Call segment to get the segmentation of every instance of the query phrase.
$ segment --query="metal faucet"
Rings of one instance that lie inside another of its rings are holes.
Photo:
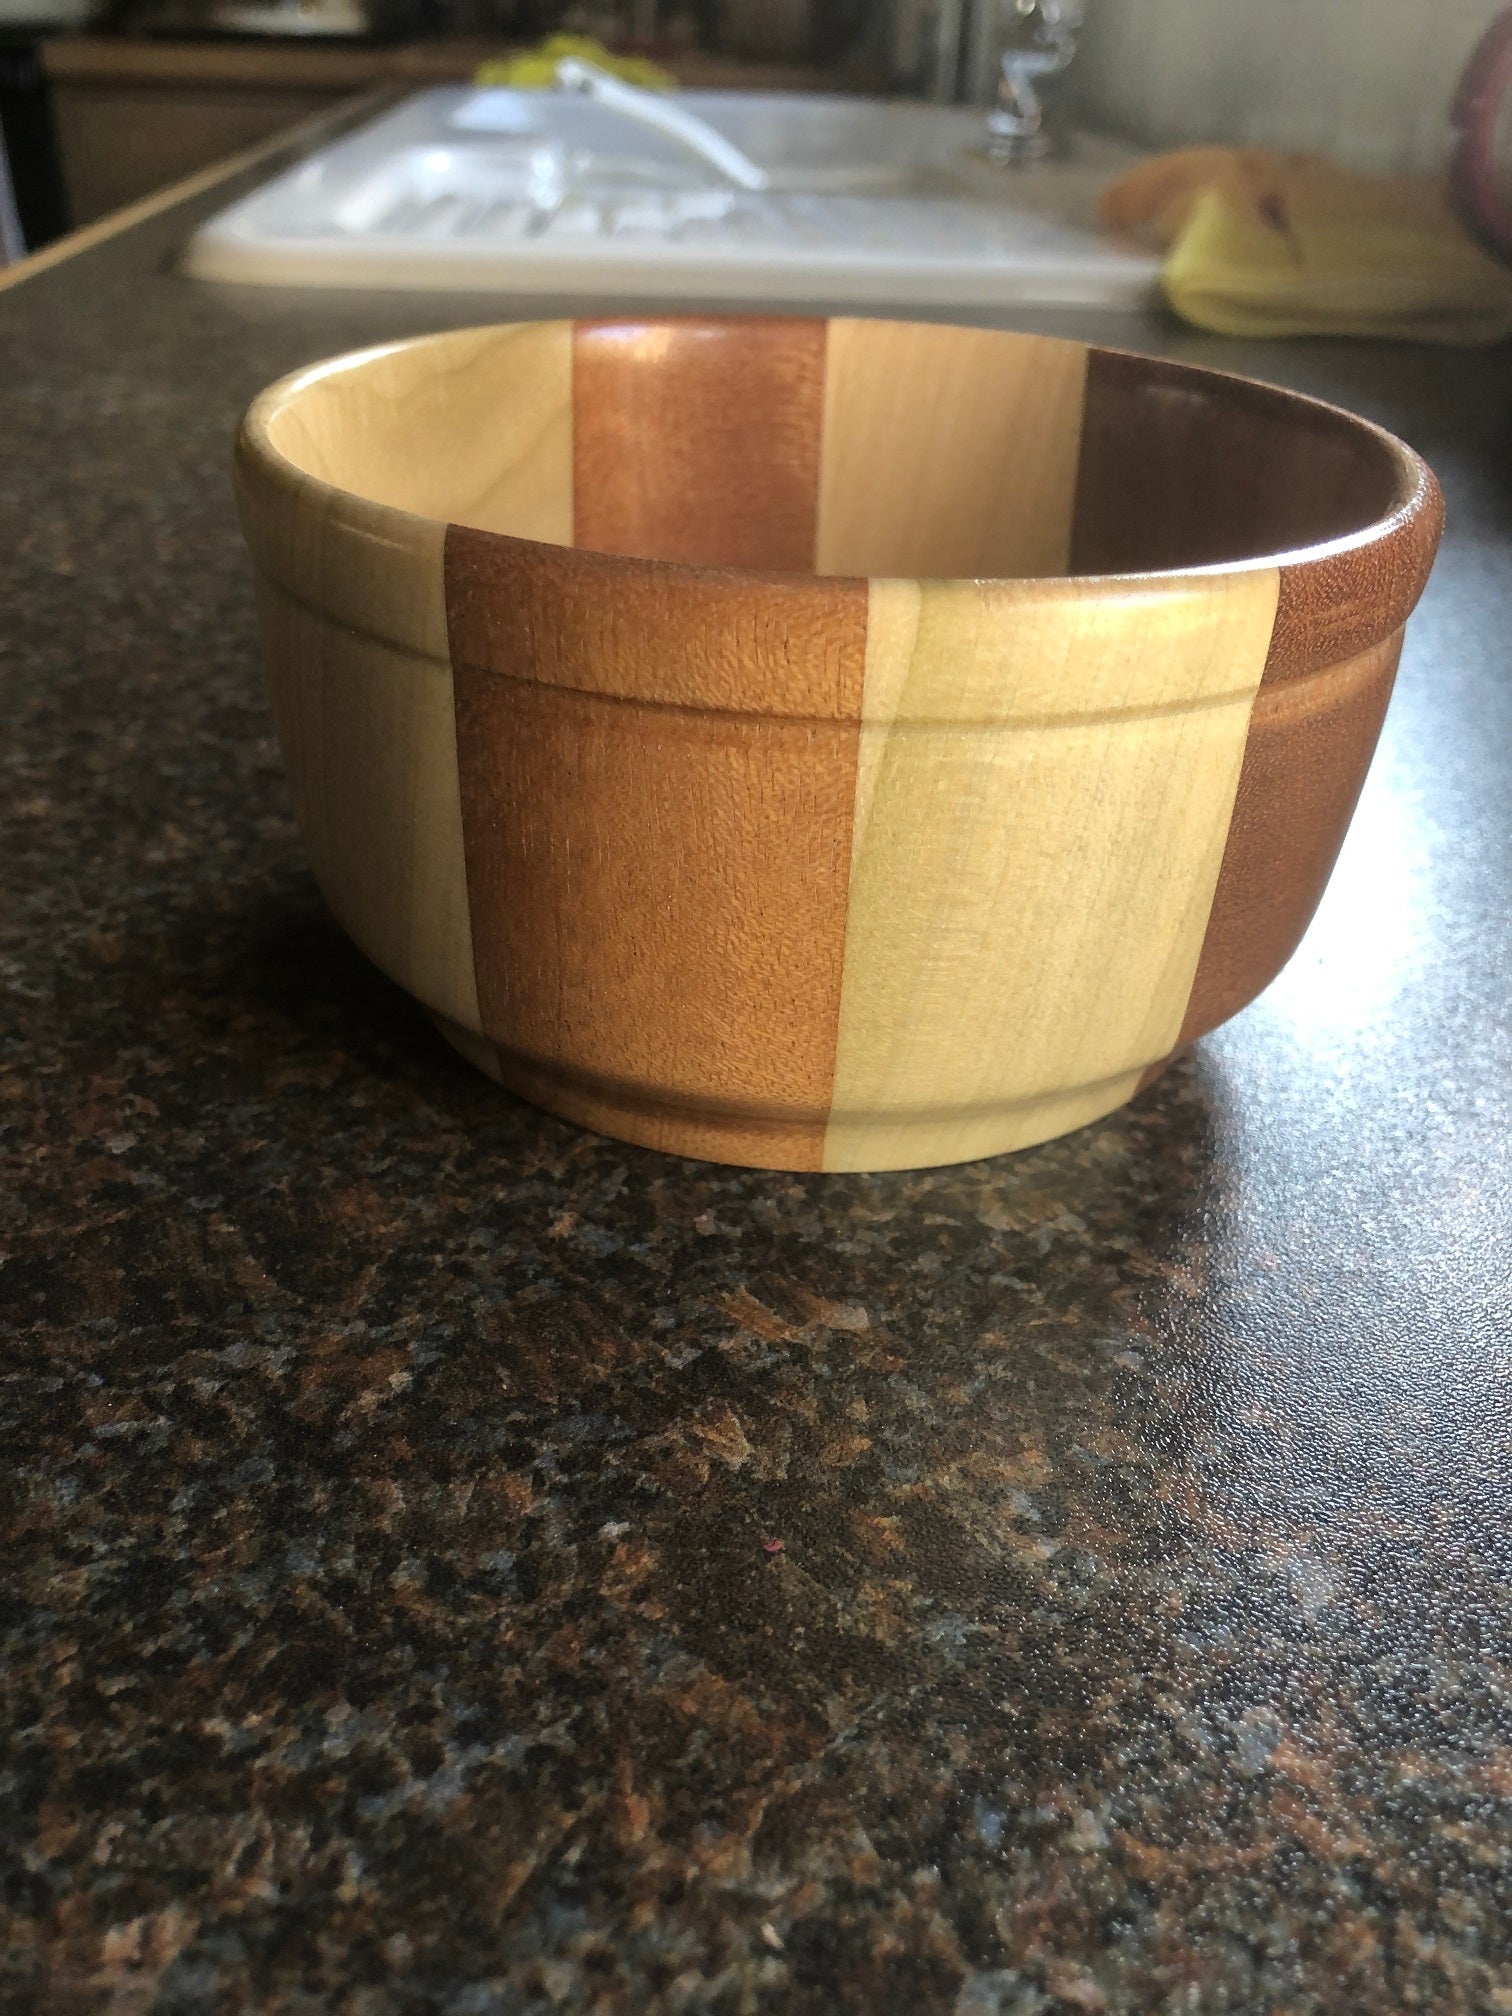
[[[887,57],[894,84],[935,99],[989,105],[984,153],[996,164],[1021,167],[1042,159],[1053,149],[1042,90],[1045,80],[1065,71],[1072,61],[1083,16],[1082,0],[891,0],[887,12]]]
[[[1037,87],[1047,78],[1064,72],[1072,61],[1083,16],[1080,0],[1014,0],[1014,36],[1001,54],[996,103],[987,114],[988,158],[1005,167],[1027,165],[1045,158],[1052,151],[1052,137],[1046,129],[1044,102]]]

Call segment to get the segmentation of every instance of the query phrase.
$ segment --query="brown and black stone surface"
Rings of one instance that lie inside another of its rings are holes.
[[[1240,346],[1084,319],[1073,331],[1232,364],[1355,404],[1412,439],[1444,479],[1451,535],[1409,640],[1383,745],[1324,909],[1289,971],[1257,1006],[1104,1124],[1018,1158],[913,1176],[795,1178],[686,1163],[574,1133],[474,1077],[327,922],[303,866],[262,698],[251,599],[225,477],[232,423],[252,391],[296,362],[355,343],[495,312],[480,301],[250,295],[191,286],[166,270],[191,208],[0,296],[0,968],[1,1848],[6,2010],[755,2016],[900,2009],[930,2016],[1512,2010],[1512,903],[1512,508],[1506,477],[1507,358],[1350,346]]]

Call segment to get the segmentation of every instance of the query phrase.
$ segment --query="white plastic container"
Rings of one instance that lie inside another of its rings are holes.
[[[1068,161],[1015,173],[981,159],[982,118],[977,110],[903,102],[772,94],[687,93],[679,99],[768,171],[769,188],[743,191],[674,141],[580,96],[445,88],[427,91],[301,163],[215,218],[191,240],[183,264],[196,277],[259,284],[484,291],[690,303],[712,301],[951,308],[1029,303],[1135,308],[1153,298],[1158,267],[1147,251],[1106,241],[1092,221],[1097,191],[1135,156],[1109,143],[1085,141]]]

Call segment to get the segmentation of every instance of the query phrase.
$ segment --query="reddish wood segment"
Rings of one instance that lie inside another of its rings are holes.
[[[500,1047],[500,1075],[523,1091],[568,1098],[578,1118],[649,1145],[797,1168],[819,1167],[834,1074],[865,644],[866,584],[773,583],[652,571],[579,556],[452,527],[446,551],[463,820],[482,1028]]]
[[[814,565],[827,323],[813,320],[777,320],[749,323],[713,321],[577,323],[573,351],[573,484],[576,544],[606,552],[694,564],[806,572]]]
[[[1287,564],[1281,569],[1281,588],[1265,678],[1267,685],[1345,663],[1402,628],[1422,591],[1442,533],[1443,503],[1437,482],[1424,470],[1424,483],[1380,535],[1359,546]]]

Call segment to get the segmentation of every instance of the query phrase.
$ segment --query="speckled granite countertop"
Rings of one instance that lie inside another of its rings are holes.
[[[1324,912],[1269,996],[1125,1113],[1042,1151],[933,1174],[798,1179],[681,1163],[574,1133],[473,1077],[325,919],[303,866],[271,737],[226,469],[232,422],[251,392],[298,361],[393,332],[487,317],[487,303],[221,293],[172,278],[168,258],[206,198],[0,296],[0,576],[4,583],[0,1111],[3,1380],[3,2007],[61,2012],[709,2012],[1506,2012],[1512,2009],[1512,1649],[1509,1645],[1512,1196],[1512,363],[1355,345],[1231,348],[1151,326],[1100,332],[1229,362],[1349,401],[1400,429],[1434,460],[1449,498],[1451,539],[1413,630],[1384,744]]]

